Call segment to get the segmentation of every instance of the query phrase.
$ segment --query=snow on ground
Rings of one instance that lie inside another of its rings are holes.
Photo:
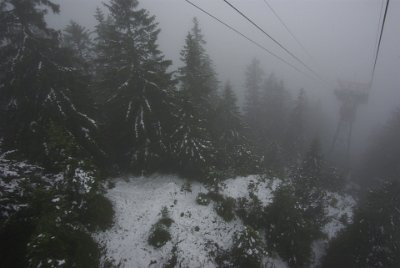
[[[123,267],[149,267],[150,262],[155,264],[150,267],[161,267],[169,258],[173,246],[177,245],[178,262],[184,267],[214,267],[213,257],[208,255],[215,250],[215,245],[224,249],[228,248],[232,243],[231,239],[234,232],[242,229],[242,224],[237,220],[227,223],[211,209],[212,202],[207,206],[197,205],[196,200],[198,192],[208,192],[200,183],[192,182],[192,192],[180,191],[185,181],[173,176],[154,176],[148,177],[131,178],[127,181],[118,179],[114,188],[107,193],[107,197],[113,202],[116,215],[116,222],[113,228],[97,235],[97,240],[107,247],[106,256],[113,259]],[[172,240],[159,249],[155,249],[147,243],[151,227],[160,217],[160,212],[163,206],[167,206],[174,221],[170,228]],[[197,232],[196,225],[200,228]]]
[[[238,177],[233,179],[229,179],[224,181],[224,186],[222,192],[224,195],[232,197],[236,199],[242,197],[249,198],[249,190],[253,189],[255,194],[260,200],[263,206],[268,206],[272,202],[273,194],[271,194],[275,191],[282,181],[276,178],[270,179],[263,178],[259,176],[252,175],[245,177]]]
[[[115,180],[115,187],[109,190],[106,195],[112,202],[116,213],[114,226],[109,230],[96,234],[95,238],[105,247],[105,260],[111,260],[121,267],[161,267],[170,259],[173,246],[177,247],[177,255],[179,267],[216,267],[213,254],[218,249],[228,249],[232,244],[232,238],[234,233],[244,228],[240,220],[237,219],[226,223],[213,209],[213,201],[207,206],[197,205],[196,198],[199,192],[208,193],[207,189],[199,182],[191,182],[191,192],[184,191],[182,186],[188,182],[175,176],[154,175],[150,177],[119,178]],[[273,193],[282,181],[276,178],[266,179],[256,175],[225,180],[222,186],[221,193],[225,196],[236,198],[249,196],[249,189],[254,191],[265,207],[272,201]],[[324,253],[328,240],[335,236],[340,229],[345,228],[340,219],[347,217],[350,223],[352,216],[352,209],[355,203],[351,197],[328,193],[329,205],[326,209],[330,219],[323,230],[327,236],[327,240],[316,241],[313,246],[315,255],[315,263],[317,263]],[[165,205],[168,209],[171,217],[174,221],[170,228],[172,239],[162,247],[157,249],[148,244],[148,239],[152,226],[161,218],[161,210]],[[268,258],[266,267],[287,268],[286,263],[278,258]]]

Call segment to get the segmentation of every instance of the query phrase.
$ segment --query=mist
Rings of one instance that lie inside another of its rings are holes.
[[[342,80],[366,83],[370,81],[376,46],[380,15],[381,2],[372,0],[363,1],[359,0],[346,1],[342,0],[326,1],[271,1],[272,6],[307,50],[308,54],[300,47],[262,0],[240,1],[232,2],[240,9],[276,39],[301,58],[322,76],[324,81],[309,78],[286,65],[184,1],[178,0],[163,1],[157,0],[141,1],[140,6],[146,9],[155,16],[160,25],[161,31],[159,41],[160,48],[169,60],[173,61],[173,68],[177,69],[181,64],[179,53],[184,44],[185,36],[189,30],[193,17],[198,17],[207,43],[206,48],[216,68],[220,82],[230,80],[240,100],[244,98],[244,71],[251,59],[256,58],[260,60],[266,73],[276,73],[293,92],[303,87],[313,97],[320,100],[333,121],[337,120],[338,106],[332,92],[337,86],[337,80]],[[395,15],[400,13],[400,3],[393,0],[386,24],[375,76],[370,89],[370,97],[368,103],[359,108],[354,134],[354,150],[358,152],[364,150],[373,130],[380,127],[400,103],[399,78],[400,60],[400,38],[396,26],[400,24],[400,18]],[[192,1],[212,14],[266,47],[272,52],[282,57],[293,64],[299,66],[290,56],[222,1]],[[70,0],[68,1],[55,1],[60,5],[61,15],[48,15],[48,23],[61,31],[71,19],[92,30],[97,23],[93,15],[97,7],[103,8],[102,1],[94,0],[83,1]]]
[[[4,0],[0,5],[0,244],[0,267],[39,267],[45,263],[52,267],[265,267],[273,268],[322,267],[399,267],[400,181],[400,1],[394,0],[241,0]]]

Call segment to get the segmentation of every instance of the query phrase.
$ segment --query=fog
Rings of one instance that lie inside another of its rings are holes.
[[[0,0],[0,267],[205,267],[272,268],[400,267],[400,15],[400,0],[59,0]]]
[[[332,121],[336,120],[338,105],[333,95],[338,79],[366,83],[370,81],[376,48],[381,6],[381,2],[373,0],[289,1],[269,1],[272,7],[306,49],[308,54],[301,48],[262,0],[232,1],[235,6],[254,21],[268,33],[301,59],[322,77],[324,81],[310,78],[288,66],[187,3],[182,0],[140,0],[140,6],[148,10],[151,14],[155,15],[161,29],[159,40],[160,48],[168,59],[172,60],[175,69],[181,66],[179,53],[183,47],[185,37],[191,26],[193,16],[198,18],[207,44],[206,48],[216,68],[221,86],[226,80],[230,80],[241,101],[243,97],[245,68],[254,57],[260,60],[266,73],[275,73],[286,85],[292,91],[305,88],[309,95],[321,101]],[[354,151],[362,150],[373,129],[381,127],[383,123],[400,103],[400,36],[397,29],[400,24],[400,1],[392,1],[388,14],[375,74],[368,103],[359,107],[353,138]],[[208,0],[192,1],[199,6],[238,30],[303,71],[308,72],[287,53],[222,1]],[[58,0],[62,14],[48,16],[49,25],[61,30],[71,19],[92,30],[96,24],[93,15],[97,6],[103,9],[102,0]]]

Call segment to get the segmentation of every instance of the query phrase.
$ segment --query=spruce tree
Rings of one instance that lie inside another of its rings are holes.
[[[196,17],[193,20],[194,25],[185,40],[185,45],[181,53],[181,58],[183,65],[178,72],[178,76],[180,83],[180,88],[177,97],[179,104],[178,118],[181,118],[177,123],[176,130],[173,135],[174,143],[174,154],[181,165],[192,168],[192,173],[197,173],[205,168],[214,165],[215,150],[215,135],[212,127],[216,124],[213,120],[216,111],[217,97],[217,82],[216,75],[213,69],[211,60],[207,54],[204,47],[205,42]]]
[[[379,185],[381,179],[390,180],[398,180],[400,176],[400,109],[399,107],[391,116],[389,120],[382,130],[374,138],[373,143],[368,150],[364,160],[363,171],[360,175],[363,181],[362,180],[364,186],[366,181],[372,185],[376,183]]]
[[[267,168],[274,172],[282,173],[285,167],[284,154],[285,156],[284,147],[284,139],[286,124],[287,105],[289,101],[290,96],[284,86],[283,81],[279,81],[277,77],[272,73],[264,83],[260,94],[261,104],[261,111],[260,113],[261,119],[259,123],[261,131],[260,147],[261,147],[265,156],[265,164]]]
[[[291,112],[288,122],[285,135],[286,139],[285,141],[286,153],[287,154],[286,159],[287,161],[297,163],[304,153],[304,149],[306,137],[306,118],[308,110],[307,98],[305,90],[302,88],[300,90],[296,100],[295,99],[294,107]]]
[[[248,136],[257,143],[262,139],[262,135],[260,127],[261,116],[261,112],[260,93],[263,80],[264,72],[260,67],[260,63],[257,59],[253,59],[251,63],[247,68],[246,73],[246,81],[245,86],[246,90],[245,93],[244,118],[248,128]]]
[[[237,105],[237,99],[235,93],[233,92],[231,84],[227,82],[223,91],[220,102],[217,109],[217,126],[214,126],[217,128],[218,134],[219,143],[224,145],[226,151],[230,146],[231,148],[235,145],[240,144],[243,138],[243,128],[241,116],[239,109]]]
[[[309,221],[312,221],[317,229],[321,228],[326,219],[324,207],[325,205],[325,192],[323,188],[324,172],[323,160],[322,158],[320,144],[318,139],[314,139],[311,144],[309,150],[306,154],[300,168],[298,169],[293,182],[295,190],[295,195],[299,204],[303,209],[305,217],[307,217]]]
[[[275,192],[272,204],[265,208],[265,230],[267,249],[271,252],[277,252],[281,258],[286,261],[291,268],[304,268],[309,267],[312,259],[312,242],[321,237],[321,232],[320,227],[314,225],[314,223],[304,214],[303,207],[299,205],[298,200],[295,195],[295,190],[292,185],[282,184],[279,189]]]
[[[86,152],[86,156],[102,156],[101,150],[96,143],[97,124],[94,120],[87,116],[79,101],[84,91],[80,78],[81,74],[76,68],[75,59],[69,50],[61,47],[59,33],[47,27],[44,16],[48,11],[58,12],[58,6],[50,1],[18,1],[9,0],[2,2],[0,11],[2,19],[0,57],[0,87],[2,102],[6,104],[5,111],[5,133],[4,144],[6,148],[18,148],[29,157],[33,158],[37,161],[46,162],[49,166],[53,165],[48,148],[50,140],[52,139],[51,126],[61,129],[61,135],[73,137],[80,149],[75,153],[80,154]]]
[[[195,108],[195,105],[185,93],[186,92],[177,92],[177,115],[179,120],[175,121],[174,127],[175,129],[171,136],[172,147],[171,152],[173,160],[178,164],[177,168],[187,176],[197,177],[203,175],[210,166],[214,164],[215,152],[215,147],[211,140],[206,121],[200,116]]]
[[[260,123],[262,127],[263,135],[267,144],[273,142],[280,145],[283,145],[283,140],[286,124],[287,107],[289,102],[290,96],[284,86],[283,81],[279,81],[277,77],[272,73],[264,83],[261,93],[261,109],[262,119]]]
[[[157,44],[157,40],[160,30],[154,16],[149,15],[148,11],[139,8],[138,0],[113,0],[105,5],[109,12],[106,19],[102,13],[97,11],[96,17],[98,21],[96,44],[96,66],[97,82],[96,87],[104,105],[107,116],[106,136],[115,160],[119,163],[124,163],[135,171],[139,172],[156,168],[168,151],[168,129],[171,118],[172,100],[172,90],[173,82],[167,68],[171,65],[171,61],[165,60]]]
[[[400,230],[398,227],[400,224],[400,213],[399,209],[400,201],[400,184],[398,180],[387,180],[370,190],[360,203],[354,214],[353,222],[344,230],[331,242],[326,255],[323,260],[321,267],[328,268],[333,267],[400,267]]]
[[[400,267],[400,230],[398,227],[400,224],[400,158],[400,110],[397,110],[389,121],[384,129],[382,129],[367,152],[367,156],[362,166],[363,170],[358,176],[360,176],[361,195],[359,203],[354,213],[353,222],[332,241],[325,257],[322,267]]]
[[[231,84],[227,82],[221,96],[219,105],[217,106],[215,121],[216,125],[214,127],[216,134],[216,143],[218,154],[218,165],[226,169],[231,169],[237,174],[247,174],[256,170],[257,170],[257,158],[252,151],[248,142],[244,135],[245,135],[243,120],[238,107],[236,96],[232,89]]]
[[[71,22],[64,28],[63,33],[63,45],[68,48],[72,50],[75,56],[79,60],[80,66],[84,71],[88,72],[90,67],[93,56],[92,49],[93,51],[93,45],[89,30],[84,27],[73,21],[69,21]]]
[[[326,221],[325,202],[325,191],[321,188],[322,172],[322,159],[318,141],[316,138],[312,143],[308,152],[305,157],[301,166],[295,175],[294,180],[286,184],[282,184],[279,189],[275,192],[273,203],[266,208],[266,236],[267,244],[270,250],[275,250],[283,259],[287,261],[290,267],[309,267],[312,259],[312,242],[322,237],[322,228]]]
[[[206,43],[202,34],[197,18],[193,18],[193,26],[191,30],[186,36],[185,45],[181,53],[181,59],[184,64],[179,70],[179,79],[181,83],[181,90],[186,92],[187,96],[194,105],[200,116],[206,118],[210,116],[215,108],[217,97],[217,90],[218,84],[215,72],[212,65],[212,62],[204,47]]]

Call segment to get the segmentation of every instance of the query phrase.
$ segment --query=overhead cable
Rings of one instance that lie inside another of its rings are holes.
[[[280,22],[285,28],[292,37],[303,50],[309,57],[309,58],[313,60],[313,58],[306,48],[305,47],[293,33],[289,28],[287,25],[274,9],[268,2],[267,0],[263,0],[263,1],[265,4],[272,12]]]
[[[380,32],[379,39],[375,56],[375,58],[372,71],[371,80],[370,84],[372,84],[372,82],[374,78],[375,74],[376,66],[378,60],[380,49],[383,33],[388,10],[390,0],[386,0],[386,5],[385,10],[381,27]]]
[[[228,28],[233,31],[237,34],[244,38],[258,47],[271,55],[292,68],[310,78],[316,79],[315,78],[302,71],[298,68],[281,57],[272,52],[257,42],[247,36],[231,26],[205,10],[200,7],[192,2],[188,0],[183,0],[185,1],[199,10]]]
[[[238,13],[247,20],[254,26],[270,39],[280,47],[302,65],[308,70],[321,80],[323,81],[323,79],[314,71],[300,59],[294,54],[290,51],[274,38],[269,34],[265,31],[252,20],[242,12],[234,6],[228,1],[227,0],[223,0],[223,1]]]

